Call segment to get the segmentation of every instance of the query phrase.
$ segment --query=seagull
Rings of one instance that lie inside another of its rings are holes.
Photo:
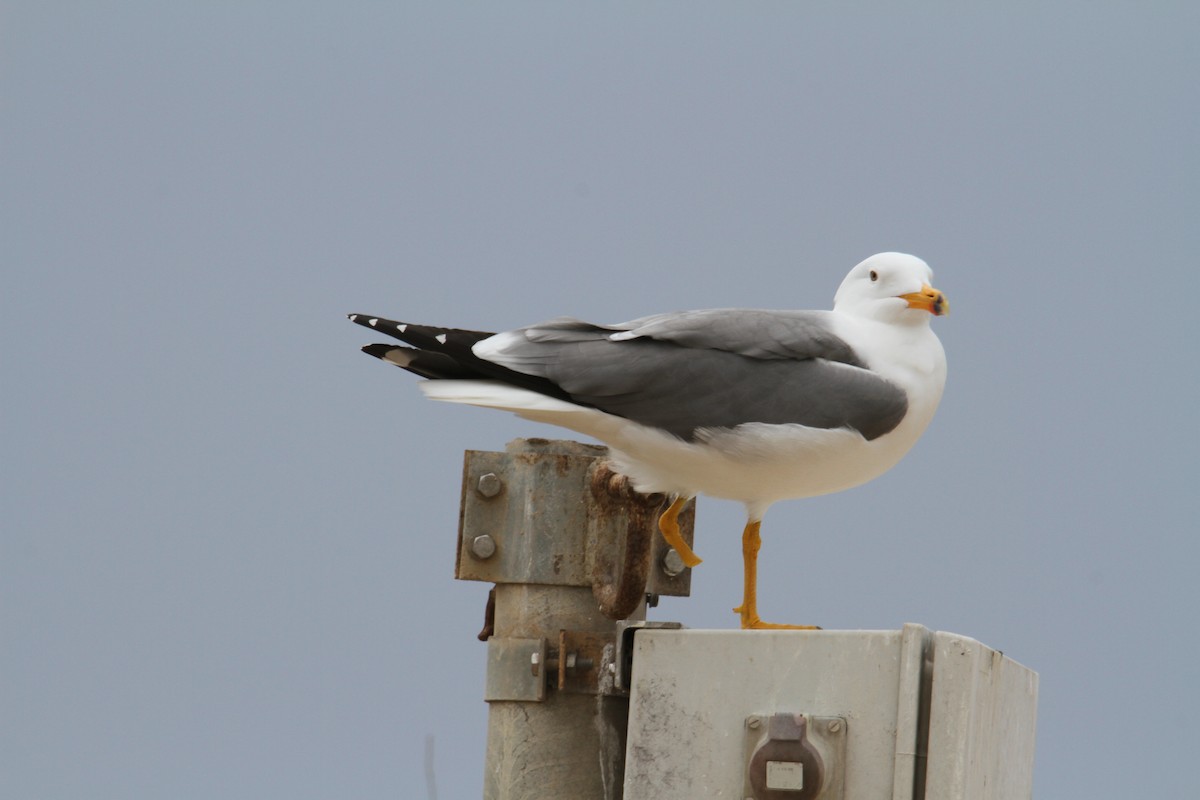
[[[850,270],[836,292],[832,310],[764,310],[733,308],[664,313],[613,325],[600,325],[566,317],[499,333],[420,325],[360,314],[348,318],[409,345],[371,344],[363,351],[426,379],[419,386],[430,399],[507,410],[527,419],[553,424],[596,438],[609,446],[614,469],[628,477],[636,491],[667,494],[672,501],[659,520],[660,532],[690,568],[701,561],[681,538],[677,518],[687,501],[699,494],[743,502],[748,518],[742,534],[744,573],[743,601],[736,609],[743,629],[810,629],[817,626],[764,623],[757,611],[757,565],[763,515],[777,501],[835,493],[866,483],[890,469],[911,449],[930,423],[942,396],[946,375],[945,353],[929,322],[950,310],[945,295],[932,287],[932,269],[916,256],[891,252],[873,255]]]

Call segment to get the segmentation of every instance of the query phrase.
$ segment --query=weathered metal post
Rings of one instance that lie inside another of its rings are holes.
[[[638,495],[604,465],[605,448],[564,441],[530,439],[511,442],[505,453],[467,451],[465,459],[456,578],[496,583],[484,632],[489,647],[485,696],[490,708],[483,797],[489,800],[539,799],[612,800],[622,795],[628,701],[627,690],[617,685],[619,638],[623,620],[644,620],[647,596],[689,594],[690,573],[657,534],[656,522],[664,497]],[[694,512],[691,506],[680,520],[685,539],[691,541]]]

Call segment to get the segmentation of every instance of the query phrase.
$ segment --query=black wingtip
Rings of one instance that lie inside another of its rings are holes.
[[[387,353],[394,349],[399,349],[394,346],[386,344],[370,344],[362,347],[361,351],[367,354],[382,360],[386,357]]]
[[[410,328],[408,324],[386,318],[359,313],[348,315],[348,319],[355,323],[375,330],[398,339],[405,340],[409,338],[403,335]]]

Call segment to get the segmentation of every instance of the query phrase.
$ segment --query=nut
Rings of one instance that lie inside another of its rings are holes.
[[[477,559],[486,560],[495,554],[497,547],[494,539],[490,535],[484,534],[475,537],[472,541],[471,546],[471,552]]]
[[[669,548],[662,558],[661,565],[662,571],[669,577],[676,577],[684,571],[685,565],[681,556],[674,548]]]
[[[483,496],[487,498],[492,498],[498,495],[502,488],[502,483],[499,477],[494,473],[491,472],[481,475],[478,481],[477,488],[478,492]]]

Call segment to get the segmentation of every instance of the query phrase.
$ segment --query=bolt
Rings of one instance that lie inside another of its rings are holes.
[[[752,730],[756,730],[760,728],[762,724],[762,717],[757,715],[753,715],[747,718],[746,723],[747,727]]]
[[[495,541],[490,535],[484,534],[474,538],[471,544],[471,551],[474,556],[482,560],[486,560],[496,553],[496,545]]]
[[[502,487],[502,483],[499,478],[495,473],[489,472],[480,476],[477,487],[480,494],[487,498],[492,498],[498,495]]]
[[[568,654],[567,659],[567,669],[570,670],[588,671],[594,667],[594,661],[586,657],[580,657],[577,653],[573,652]]]
[[[828,724],[828,730],[832,733],[836,733],[840,731],[842,727],[841,720],[831,720]]]
[[[675,577],[682,573],[685,568],[685,565],[679,553],[673,548],[669,548],[662,558],[661,568],[668,577]]]
[[[536,678],[540,672],[540,662],[539,653],[535,652],[531,654],[531,674]]]

